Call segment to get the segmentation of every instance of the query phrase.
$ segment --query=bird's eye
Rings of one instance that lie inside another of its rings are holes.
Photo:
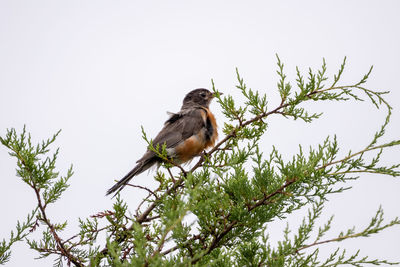
[[[206,93],[201,93],[201,97],[205,98],[206,97]]]

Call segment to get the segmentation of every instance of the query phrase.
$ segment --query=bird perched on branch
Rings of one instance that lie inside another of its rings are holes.
[[[193,90],[187,94],[183,100],[183,104],[179,113],[172,113],[170,117],[165,123],[163,128],[153,140],[153,147],[161,147],[165,144],[168,157],[172,158],[175,163],[180,164],[188,161],[201,154],[206,149],[213,146],[218,136],[216,120],[214,116],[209,109],[210,101],[216,96],[207,89],[200,88]],[[159,165],[162,160],[154,151],[147,149],[146,153],[137,161],[137,165],[125,176],[107,191],[107,195],[115,192],[116,194],[135,176],[145,171],[155,165]]]

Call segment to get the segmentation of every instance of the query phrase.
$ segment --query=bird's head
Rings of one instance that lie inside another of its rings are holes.
[[[183,101],[182,109],[187,108],[194,106],[200,106],[208,108],[211,101],[215,96],[215,94],[214,94],[208,90],[203,88],[198,88],[200,89],[195,89],[189,92],[185,97]]]

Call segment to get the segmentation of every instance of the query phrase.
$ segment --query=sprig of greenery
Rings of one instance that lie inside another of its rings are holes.
[[[34,219],[37,213],[37,208],[36,208],[29,214],[28,214],[25,222],[21,223],[17,221],[16,229],[16,233],[15,234],[12,230],[10,236],[9,241],[6,241],[4,238],[0,244],[0,264],[4,264],[6,263],[10,260],[11,254],[11,248],[14,243],[24,240],[34,229],[35,226],[36,228],[36,222]]]
[[[48,217],[46,210],[49,204],[55,203],[69,186],[67,183],[69,179],[73,174],[72,167],[68,170],[67,175],[60,178],[55,165],[59,149],[56,150],[51,157],[48,156],[44,157],[50,150],[50,145],[54,142],[60,131],[48,139],[43,141],[35,146],[32,143],[30,134],[27,134],[25,126],[19,136],[14,129],[7,130],[5,138],[0,137],[0,142],[10,150],[9,154],[17,159],[17,174],[34,192],[36,197],[37,203],[33,213],[27,217],[27,222],[21,226],[17,225],[17,235],[15,239],[12,234],[9,245],[5,246],[5,241],[2,245],[2,253],[0,257],[4,257],[5,261],[9,260],[9,250],[12,243],[25,238],[29,246],[40,253],[41,257],[45,257],[52,254],[56,254],[66,258],[68,262],[72,262],[77,266],[83,266],[80,259],[77,258],[62,241],[59,234],[66,227],[67,223],[52,223]],[[28,239],[28,233],[25,231],[30,227],[34,231],[38,222],[44,223],[48,228],[43,232],[42,240],[38,242]],[[36,217],[35,221],[32,220]]]

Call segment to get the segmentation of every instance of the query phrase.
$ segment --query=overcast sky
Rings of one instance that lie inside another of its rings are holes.
[[[70,164],[74,164],[75,173],[71,180],[71,186],[60,201],[49,209],[50,217],[59,222],[66,218],[70,225],[65,237],[76,231],[79,217],[83,218],[111,207],[112,201],[104,192],[130,170],[145,151],[145,144],[141,137],[140,125],[144,126],[149,136],[155,136],[167,118],[166,111],[178,111],[184,95],[192,89],[201,87],[210,88],[212,78],[220,91],[240,99],[236,89],[235,70],[236,66],[249,86],[268,95],[270,108],[279,105],[277,95],[276,52],[286,65],[289,78],[294,81],[295,65],[304,70],[320,66],[325,56],[330,74],[335,73],[345,55],[349,61],[344,75],[343,85],[358,81],[372,64],[374,70],[367,85],[370,89],[392,91],[388,98],[394,109],[391,124],[383,141],[390,141],[399,137],[400,105],[399,81],[400,43],[400,1],[273,1],[188,1],[31,1],[1,0],[0,6],[0,133],[3,137],[7,128],[15,127],[19,132],[25,123],[35,142],[49,137],[58,130],[63,129],[55,145],[61,148],[57,166],[64,174]],[[288,159],[297,152],[299,143],[306,146],[319,144],[327,135],[337,134],[344,155],[349,148],[355,151],[364,147],[384,120],[385,110],[376,111],[371,104],[349,102],[331,104],[307,105],[311,110],[325,113],[321,119],[312,124],[276,118],[270,118],[270,127],[263,140],[263,149],[268,153],[274,144]],[[400,180],[395,178],[373,175],[364,175],[353,184],[354,189],[330,199],[323,218],[335,214],[335,227],[329,237],[354,225],[365,226],[381,203],[388,219],[400,215]],[[9,157],[5,148],[0,147],[0,200],[2,207],[0,226],[0,239],[7,238],[18,220],[23,220],[35,205],[33,192],[15,176],[15,160]],[[362,248],[362,255],[400,261],[400,227],[396,227],[377,236],[340,243],[340,247]],[[50,266],[52,260],[32,260],[38,255],[22,243],[15,246],[9,266]],[[123,190],[122,196],[134,207],[143,194],[135,190]],[[386,164],[399,162],[399,148],[391,148],[383,159]],[[155,188],[151,174],[143,173],[134,180],[139,184]],[[211,107],[221,126],[225,120],[215,102]],[[279,239],[282,221],[271,227],[271,235]],[[294,217],[290,222],[297,223],[300,217]]]

